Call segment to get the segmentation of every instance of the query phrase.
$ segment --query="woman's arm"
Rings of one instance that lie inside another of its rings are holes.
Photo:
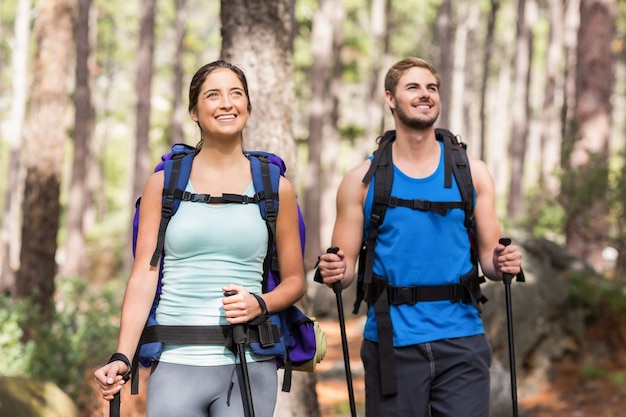
[[[158,267],[150,267],[150,261],[156,245],[161,216],[161,198],[163,186],[163,172],[157,172],[148,179],[143,192],[140,209],[140,218],[136,251],[136,256],[126,289],[122,306],[120,329],[117,351],[124,355],[132,361],[139,340],[144,327],[155,295],[158,277]],[[120,391],[123,382],[121,376],[130,371],[123,361],[115,361],[104,366],[96,371],[95,376],[105,399],[111,400],[114,394]]]

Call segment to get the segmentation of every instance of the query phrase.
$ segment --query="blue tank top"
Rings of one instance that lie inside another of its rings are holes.
[[[449,210],[445,216],[429,211],[414,210],[399,206],[387,208],[383,223],[379,227],[379,233],[375,247],[374,274],[387,278],[392,286],[441,285],[458,283],[460,276],[470,272],[473,266],[470,259],[470,247],[468,231],[464,224],[464,211],[460,209]],[[390,306],[394,346],[405,346],[443,339],[470,336],[484,333],[483,325],[478,311],[473,305],[444,300]],[[443,144],[441,143],[441,158],[437,169],[431,176],[419,179],[408,177],[395,166],[391,195],[405,199],[421,199],[433,202],[453,202],[462,200],[456,181],[452,175],[453,182],[450,188],[444,188]],[[374,311],[372,306],[368,311],[363,337],[372,341],[378,341],[378,333]],[[367,237],[370,230],[370,218],[372,209],[374,180],[372,179],[364,204],[364,232]]]

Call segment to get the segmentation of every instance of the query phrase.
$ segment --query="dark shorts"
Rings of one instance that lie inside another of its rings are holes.
[[[395,362],[397,374],[398,393],[394,396],[382,396],[381,391],[377,343],[364,340],[361,349],[361,356],[365,371],[366,399],[366,417],[485,417],[489,416],[490,369],[492,358],[491,347],[484,334],[462,338],[448,339],[415,345],[394,348]]]
[[[161,362],[154,367],[148,383],[147,417],[242,417],[244,414],[238,376],[239,372],[233,375],[234,365],[216,366],[194,366],[180,365]],[[248,367],[255,417],[273,417],[277,394],[277,375],[276,364],[274,359],[262,362],[248,362]],[[229,389],[234,382],[229,399]]]

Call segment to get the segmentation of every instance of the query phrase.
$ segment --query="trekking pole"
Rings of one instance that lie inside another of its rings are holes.
[[[505,288],[505,294],[506,308],[507,322],[510,368],[512,405],[513,409],[513,417],[518,417],[517,393],[516,370],[515,361],[514,342],[513,327],[512,312],[511,289],[511,284],[513,275],[509,273],[503,273],[503,281]],[[500,238],[499,243],[505,246],[511,245],[511,238]],[[521,270],[517,280],[523,282],[523,276]]]
[[[241,373],[241,378],[239,382],[245,417],[253,417],[255,416],[249,377],[245,353],[246,337],[245,324],[232,325],[232,330],[233,340],[236,345],[237,351],[237,355],[239,358],[239,365]],[[235,291],[228,291],[223,294],[226,296],[231,296],[238,293]]]
[[[119,392],[114,395],[114,399],[110,401],[109,406],[110,406],[109,417],[119,417],[120,415],[121,402],[120,397],[120,392]]]
[[[347,337],[346,333],[344,312],[342,298],[342,285],[340,280],[333,283],[332,288],[336,296],[338,315],[340,326],[343,354],[345,369],[346,379],[348,390],[351,417],[356,417],[356,410],[353,387],[351,371]],[[336,253],[340,250],[337,246],[332,246],[327,249],[327,253]],[[320,273],[316,273],[314,278],[315,282],[324,283]]]

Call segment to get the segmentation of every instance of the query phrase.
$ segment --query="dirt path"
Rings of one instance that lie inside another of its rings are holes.
[[[602,368],[610,371],[592,376],[580,363],[569,363],[557,366],[553,381],[542,390],[541,394],[528,398],[519,398],[519,408],[529,411],[527,415],[536,417],[626,417],[626,369],[622,369],[615,364],[604,364]],[[342,417],[350,415],[339,324],[333,320],[320,320],[320,326],[327,335],[328,351],[326,356],[317,368],[318,376],[317,391],[322,417]],[[364,416],[364,388],[362,366],[359,353],[362,336],[363,318],[348,317],[346,324],[346,333],[348,338],[355,399],[359,416]]]

